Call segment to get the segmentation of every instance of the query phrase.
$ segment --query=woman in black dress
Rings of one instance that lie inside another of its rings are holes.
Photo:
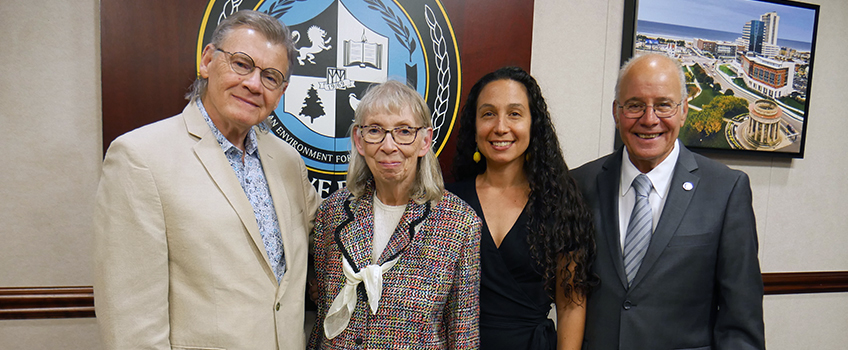
[[[590,271],[595,249],[591,217],[566,166],[546,104],[536,80],[521,68],[507,67],[488,74],[473,86],[462,112],[453,172],[457,182],[447,187],[471,205],[484,222],[481,240],[480,336],[482,349],[577,349],[581,347],[585,318],[585,296],[597,279]],[[552,302],[556,303],[558,330],[547,316]]]

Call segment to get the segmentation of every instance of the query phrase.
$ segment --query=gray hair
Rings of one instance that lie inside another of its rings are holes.
[[[247,27],[255,30],[264,35],[267,40],[274,44],[284,46],[288,59],[288,68],[284,75],[287,81],[290,77],[297,53],[293,43],[290,30],[281,22],[277,19],[267,14],[251,10],[241,10],[231,15],[219,23],[213,33],[210,44],[219,49],[221,44],[232,32],[232,31],[241,27]],[[208,80],[198,75],[185,97],[190,101],[194,101],[205,95],[208,84]]]
[[[672,58],[666,55],[655,53],[648,53],[630,58],[621,68],[619,72],[615,87],[615,100],[621,102],[623,101],[619,101],[620,95],[620,85],[624,76],[626,76],[635,64],[644,60],[649,59],[663,60],[673,64],[677,67],[678,77],[681,88],[681,102],[685,100],[688,96],[684,71],[681,62],[677,59]]]
[[[364,158],[356,149],[354,142],[353,127],[361,124],[366,116],[380,113],[399,114],[406,108],[410,110],[414,118],[425,127],[432,127],[429,108],[419,93],[402,82],[390,80],[384,83],[370,87],[356,109],[354,123],[350,128],[351,144],[349,167],[346,179],[348,189],[356,199],[364,194],[368,182],[373,179],[373,175],[367,165]],[[424,156],[418,159],[416,176],[410,190],[410,197],[420,204],[429,201],[438,202],[443,197],[444,185],[440,165],[431,147]]]

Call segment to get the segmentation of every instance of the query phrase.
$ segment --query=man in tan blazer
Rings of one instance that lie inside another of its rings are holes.
[[[275,108],[284,93],[295,53],[289,31],[271,16],[251,11],[240,11],[221,22],[201,55],[200,74],[189,95],[190,102],[180,114],[130,132],[113,141],[105,157],[94,219],[96,263],[95,307],[105,349],[304,349],[304,302],[308,247],[307,237],[319,198],[307,179],[305,165],[295,150],[268,131],[263,122]]]

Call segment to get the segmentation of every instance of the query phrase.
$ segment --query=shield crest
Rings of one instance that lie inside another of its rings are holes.
[[[320,135],[333,138],[346,138],[353,119],[355,109],[368,85],[385,81],[388,77],[387,63],[389,42],[387,37],[374,32],[352,15],[342,3],[335,1],[320,14],[305,22],[290,26],[298,55],[289,86],[277,114],[287,114],[294,117],[307,128]]]

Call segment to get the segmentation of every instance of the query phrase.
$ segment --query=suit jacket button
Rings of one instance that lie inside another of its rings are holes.
[[[630,310],[633,305],[630,300],[626,300],[623,305],[623,308],[626,310]]]
[[[278,303],[280,302],[276,303],[275,310],[278,311],[280,310],[280,303]]]
[[[363,343],[363,339],[361,337],[357,337],[355,340],[356,345],[362,345]]]

